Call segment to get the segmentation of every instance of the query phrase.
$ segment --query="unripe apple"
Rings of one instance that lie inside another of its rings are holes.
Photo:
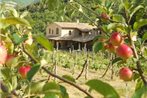
[[[123,59],[127,59],[133,56],[133,51],[129,46],[125,44],[121,44],[116,50],[116,54]]]
[[[133,76],[133,74],[132,70],[127,67],[124,67],[120,69],[119,73],[120,79],[124,80],[125,81],[131,81]]]
[[[116,50],[117,46],[114,46],[110,43],[109,43],[103,47],[106,47],[104,48],[111,52],[116,52]]]
[[[0,46],[0,64],[5,64],[7,56],[7,50],[5,46],[1,45]]]
[[[122,37],[120,33],[118,32],[114,32],[113,34],[112,32],[110,39],[110,43],[111,43],[115,46],[120,46],[118,45],[122,44],[123,40],[122,42]]]
[[[18,57],[14,54],[8,54],[7,56],[6,63],[5,63],[7,66],[14,67],[18,65]]]
[[[21,66],[18,71],[19,71],[19,72],[22,77],[22,78],[26,78],[27,74],[31,69],[31,66],[29,65],[25,65],[27,66]]]

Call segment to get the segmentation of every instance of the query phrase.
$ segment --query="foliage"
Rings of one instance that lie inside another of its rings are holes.
[[[2,63],[0,64],[1,68],[2,79],[0,82],[1,87],[0,93],[2,98],[14,96],[21,97],[33,97],[56,98],[69,98],[66,88],[58,82],[50,80],[50,82],[47,78],[43,79],[34,76],[39,74],[39,75],[43,76],[42,71],[71,85],[77,88],[88,96],[93,98],[90,92],[93,90],[97,91],[100,94],[107,98],[119,98],[119,96],[115,89],[107,83],[100,80],[95,79],[89,80],[85,83],[91,88],[88,92],[83,89],[77,85],[75,80],[72,76],[64,75],[61,77],[57,75],[52,73],[53,68],[57,63],[58,60],[61,60],[60,57],[56,59],[57,55],[54,49],[52,56],[52,62],[53,66],[49,64],[52,64],[48,60],[50,55],[48,54],[53,48],[50,42],[46,38],[45,36],[33,33],[31,32],[44,32],[47,20],[50,22],[62,20],[63,21],[76,21],[77,18],[80,18],[82,22],[89,18],[89,20],[85,22],[90,22],[98,27],[106,40],[101,41],[98,36],[93,47],[96,53],[101,51],[101,49],[103,53],[106,50],[104,46],[109,43],[109,38],[114,30],[115,31],[120,32],[123,37],[125,43],[129,44],[134,53],[132,58],[127,59],[119,58],[115,52],[111,54],[112,58],[110,58],[110,64],[115,64],[119,67],[125,65],[133,69],[135,75],[133,80],[136,81],[136,91],[134,91],[133,98],[137,98],[141,96],[146,93],[146,78],[144,77],[146,66],[143,66],[142,62],[146,62],[147,50],[145,45],[146,37],[146,30],[145,26],[147,25],[146,18],[146,0],[142,0],[138,2],[139,0],[101,0],[92,0],[92,2],[88,1],[80,0],[67,1],[55,0],[44,0],[40,3],[37,3],[23,9],[20,9],[21,13],[19,13],[12,7],[6,6],[2,4],[0,6],[1,9],[0,14],[0,41],[1,39],[0,46],[6,47],[6,51],[13,56],[12,61],[17,59],[17,62],[12,62],[10,65],[6,63],[4,64]],[[23,78],[18,71],[21,66],[25,66],[29,64],[32,66],[30,71],[27,74],[27,78]],[[30,17],[26,17],[27,13],[22,11],[26,10],[34,12]],[[78,60],[88,58],[89,60],[88,54],[85,58],[81,56]],[[143,37],[137,36],[141,33],[143,33]],[[111,53],[106,51],[107,54],[101,54],[104,56]],[[74,61],[77,55],[76,55],[71,59]],[[35,13],[36,9],[40,12]],[[84,50],[82,55],[86,54]],[[83,64],[82,60],[79,65]],[[31,28],[32,22],[34,24]],[[49,69],[45,69],[46,66]],[[25,17],[28,19],[26,21]],[[40,20],[39,22],[35,20]],[[62,57],[66,56],[64,54]],[[28,44],[28,40],[30,41]],[[90,58],[94,59],[93,57]]]

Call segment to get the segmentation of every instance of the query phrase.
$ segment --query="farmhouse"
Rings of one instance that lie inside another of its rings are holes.
[[[99,32],[95,30],[97,28],[94,26],[90,25],[87,23],[65,22],[55,22],[53,23],[48,25],[46,31],[46,35],[49,40],[53,43],[55,48],[58,49],[70,49],[68,48],[75,49],[84,49],[82,48],[91,49],[92,47],[92,42],[95,36],[99,34]]]

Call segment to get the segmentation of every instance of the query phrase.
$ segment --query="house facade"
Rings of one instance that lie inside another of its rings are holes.
[[[93,26],[88,24],[89,23],[80,23],[64,22],[55,22],[53,23],[48,25],[46,29],[46,35],[49,40],[52,41],[52,42],[57,49],[67,49],[71,48],[74,49],[91,48],[92,46],[92,42],[95,36],[99,34],[99,32],[93,29],[97,28]]]

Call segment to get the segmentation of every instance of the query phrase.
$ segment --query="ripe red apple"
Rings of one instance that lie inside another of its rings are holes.
[[[101,18],[105,20],[108,20],[109,18],[110,17],[106,14],[108,13],[102,12],[101,14]]]
[[[31,66],[29,65],[25,65],[27,66],[21,66],[18,71],[19,71],[19,72],[22,77],[22,78],[26,78],[27,74],[31,69]]]
[[[110,43],[111,43],[115,46],[120,46],[118,45],[122,44],[122,37],[120,33],[118,32],[114,32],[113,34],[112,32],[110,39]]]
[[[124,67],[120,69],[119,73],[120,79],[124,80],[125,81],[131,81],[133,76],[133,74],[132,70],[127,67]]]
[[[6,47],[0,44],[0,64],[4,64],[6,61],[7,55],[7,51]]]
[[[116,54],[123,59],[127,59],[133,56],[133,51],[129,46],[125,44],[121,44],[116,50]]]
[[[110,43],[109,43],[103,47],[106,47],[104,48],[111,52],[116,52],[116,50],[117,46],[114,46]]]

